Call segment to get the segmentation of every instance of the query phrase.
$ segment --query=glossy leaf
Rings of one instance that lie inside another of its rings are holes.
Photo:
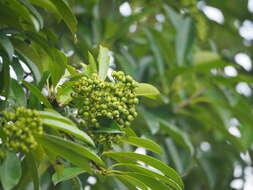
[[[18,183],[21,177],[22,172],[21,169],[21,164],[16,154],[14,153],[8,152],[5,159],[1,166],[0,177],[1,175],[1,182],[4,189],[5,190],[10,190],[14,188]]]
[[[94,143],[92,139],[84,132],[78,129],[74,124],[70,124],[69,122],[66,122],[60,118],[60,120],[56,118],[43,118],[42,121],[44,125],[48,126],[60,131],[67,132],[65,133],[70,134],[76,137],[93,146],[94,146]]]
[[[122,138],[121,141],[125,142],[132,145],[139,147],[142,147],[153,152],[160,154],[164,153],[163,152],[161,148],[158,144],[151,140],[146,138],[134,137],[130,137],[126,138]]]
[[[4,55],[2,65],[2,70],[0,72],[0,77],[1,81],[0,86],[0,94],[3,96],[8,97],[10,88],[10,73],[9,62],[8,60]]]
[[[67,2],[64,0],[60,0],[56,1],[54,0],[50,0],[55,6],[56,7],[58,11],[61,15],[64,21],[72,33],[74,35],[75,35],[77,26],[77,21],[74,15],[73,14],[71,9]]]
[[[169,185],[177,190],[182,190],[182,189],[177,183],[163,175],[159,173],[146,168],[145,167],[133,164],[125,163],[120,163],[112,165],[111,168],[125,167],[129,169],[133,172],[137,172],[149,177],[156,178],[156,179],[165,183]]]
[[[89,51],[88,53],[88,57],[89,65],[87,65],[86,70],[87,75],[91,76],[93,73],[97,73],[97,64],[94,57],[93,56]]]
[[[52,178],[54,185],[55,185],[63,181],[71,179],[81,174],[87,172],[81,168],[77,168],[71,167],[73,168],[64,168],[61,174],[59,174],[55,173],[52,177]]]
[[[40,81],[41,77],[41,75],[39,69],[37,67],[31,60],[18,50],[16,50],[16,52],[19,57],[29,68],[33,74],[34,78],[36,81],[36,82]]]
[[[110,176],[114,176],[120,180],[122,181],[126,181],[126,182],[131,184],[135,187],[137,187],[143,190],[148,190],[148,188],[142,181],[135,178],[131,176],[127,175],[114,174],[110,174]]]
[[[10,63],[11,62],[14,54],[14,49],[10,40],[6,36],[1,33],[0,34],[0,47],[3,48],[3,49],[7,55],[9,59]]]
[[[138,83],[136,89],[135,87],[135,92],[137,96],[143,96],[147,97],[152,98],[159,95],[160,93],[157,89],[157,88],[149,84],[143,83]]]
[[[54,152],[73,163],[73,164],[77,165],[82,168],[87,169],[89,169],[86,171],[90,171],[90,169],[87,164],[88,164],[86,160],[87,158],[94,161],[96,163],[103,166],[105,164],[104,163],[97,155],[87,148],[79,144],[77,144],[71,141],[58,137],[50,135],[45,135],[43,136],[38,136],[37,138],[40,143],[44,146],[44,148],[48,149]]]
[[[106,76],[107,78],[107,74],[109,67],[110,59],[109,54],[109,50],[106,48],[102,46],[100,46],[99,51],[98,61],[99,73],[98,72],[99,77],[101,80],[105,80]]]
[[[31,92],[33,94],[42,102],[43,102],[44,105],[49,108],[52,108],[52,106],[50,102],[48,100],[40,91],[36,86],[32,84],[25,81],[22,81],[22,82]]]
[[[148,165],[149,165],[159,170],[165,174],[165,175],[173,180],[180,185],[181,188],[183,188],[183,183],[180,177],[175,170],[167,166],[167,165],[160,161],[156,159],[149,156],[136,153],[120,152],[104,152],[103,155],[109,157],[110,157],[120,162],[124,162],[125,163],[131,160],[134,161],[141,161]]]
[[[13,79],[11,79],[11,89],[10,96],[12,96],[15,100],[13,101],[15,101],[17,106],[26,107],[27,99],[24,91],[22,87],[18,82],[19,81],[17,81]]]

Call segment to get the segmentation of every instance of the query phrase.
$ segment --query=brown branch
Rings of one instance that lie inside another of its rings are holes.
[[[205,88],[203,88],[201,89],[194,94],[190,97],[187,99],[182,103],[176,106],[176,109],[175,107],[174,112],[177,112],[190,104],[191,104],[192,100],[197,97],[201,95],[202,95],[205,90]]]

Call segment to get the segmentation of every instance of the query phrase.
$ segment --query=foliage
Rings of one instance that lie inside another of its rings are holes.
[[[2,141],[1,148],[1,188],[5,190],[16,188],[22,190],[37,189],[81,189],[88,186],[92,189],[166,189],[209,189],[231,189],[230,184],[235,178],[244,179],[244,174],[234,177],[233,172],[235,166],[245,168],[252,164],[252,108],[251,92],[246,95],[237,90],[239,85],[246,85],[252,91],[252,73],[234,61],[234,55],[240,52],[250,55],[252,51],[251,42],[241,36],[239,31],[245,20],[250,19],[252,15],[247,8],[248,1],[220,1],[216,0],[204,1],[190,0],[154,1],[142,0],[138,1],[106,0],[0,0],[0,109],[1,123],[0,136]],[[224,20],[219,23],[209,19],[204,13],[207,6],[217,7],[224,16]],[[123,71],[119,76],[110,76],[112,70]],[[38,122],[38,127],[43,126],[43,132],[37,131],[33,122]],[[234,69],[236,74],[228,76],[226,69]],[[130,5],[130,13],[123,13],[122,8]],[[90,183],[91,175],[97,179],[95,184]],[[237,130],[238,136],[231,134],[231,129]],[[139,154],[141,147],[145,149],[145,154]],[[21,134],[32,138],[23,138]]]

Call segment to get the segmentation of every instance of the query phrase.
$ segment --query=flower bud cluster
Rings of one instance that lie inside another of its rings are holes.
[[[12,151],[19,152],[17,151],[22,151],[25,153],[29,152],[30,150],[35,148],[37,145],[34,135],[43,135],[42,121],[40,120],[38,112],[34,110],[27,109],[22,107],[17,107],[14,112],[4,112],[1,121],[0,127],[3,134],[2,141],[3,141],[3,145],[7,150]]]
[[[122,141],[119,140],[122,138],[122,134],[108,133],[92,133],[92,131],[88,132],[90,136],[96,143],[104,145],[104,150],[108,150],[111,149],[111,148],[113,144],[118,144]]]
[[[74,93],[72,94],[73,100],[74,105],[78,105],[78,112],[77,117],[81,119],[81,125],[89,129],[97,129],[102,127],[100,122],[100,118],[105,118],[116,121],[118,125],[122,128],[129,126],[131,122],[135,119],[137,115],[136,108],[136,104],[138,104],[138,99],[134,91],[137,84],[135,80],[131,77],[120,71],[118,72],[112,72],[113,82],[109,82],[100,80],[96,74],[89,78],[85,76],[80,79],[73,85]],[[101,141],[101,142],[107,139],[108,141],[108,137]]]

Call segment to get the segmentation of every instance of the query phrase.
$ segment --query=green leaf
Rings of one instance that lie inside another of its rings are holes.
[[[26,0],[20,0],[21,3],[25,6],[26,6],[26,7],[33,15],[37,20],[39,22],[40,28],[41,29],[43,28],[44,24],[43,18],[42,17],[38,11]]]
[[[61,15],[64,21],[72,33],[74,35],[75,35],[77,28],[77,20],[73,13],[72,12],[71,8],[70,7],[66,1],[64,0],[50,0],[55,6],[56,7],[58,11]]]
[[[0,18],[1,22],[7,26],[9,26],[13,28],[21,30],[22,28],[22,23],[20,22],[20,18],[18,18],[19,16],[16,12],[12,11],[10,7],[12,6],[6,6],[6,1],[2,0],[0,2]],[[12,14],[15,13],[17,14]],[[6,19],[7,18],[9,19]]]
[[[29,164],[30,168],[29,169],[31,173],[31,175],[33,179],[34,190],[40,190],[40,183],[38,171],[37,166],[35,159],[31,153],[29,153],[26,157],[27,160],[26,160]]]
[[[31,3],[37,6],[45,9],[51,12],[56,14],[58,17],[62,17],[61,16],[59,12],[53,3],[49,0],[39,0],[41,1],[35,0],[29,0]]]
[[[72,99],[73,99],[71,95],[74,91],[72,87],[73,86],[68,85],[64,85],[58,88],[57,98],[56,98],[58,103],[61,104],[65,105],[72,101]]]
[[[73,168],[73,167],[71,168],[64,168],[62,172],[63,173],[58,174],[58,173],[53,174],[52,179],[52,180],[54,184],[55,185],[56,185],[61,182],[67,180],[71,179],[79,175],[80,174],[87,172],[81,168],[75,168],[77,167]]]
[[[181,174],[183,173],[184,169],[182,157],[180,157],[180,155],[172,139],[171,138],[167,138],[165,141],[167,146],[168,147],[166,147],[173,163],[174,163],[175,169]],[[189,159],[191,159],[190,157]]]
[[[11,79],[11,86],[10,97],[13,97],[15,101],[16,105],[17,106],[21,106],[26,107],[27,103],[27,101],[25,93],[22,87],[18,82],[19,81],[17,81],[13,79]]]
[[[45,111],[39,111],[40,115],[41,118],[46,119],[51,119],[56,120],[67,123],[67,124],[75,126],[76,129],[75,123],[71,120],[68,118],[63,116],[59,113],[56,111],[52,109],[45,109]]]
[[[143,175],[142,173],[134,172],[127,172],[127,176],[128,175],[137,179],[141,181],[151,189],[164,190],[171,190],[173,189],[167,186],[161,182],[160,182],[154,178],[153,178],[149,176]]]
[[[76,137],[93,146],[95,146],[95,145],[91,138],[84,132],[80,130],[74,125],[72,123],[72,125],[66,122],[62,121],[52,118],[43,118],[42,121],[44,125],[51,127],[58,130],[63,131]]]
[[[58,83],[58,82],[64,74],[65,72],[67,62],[67,58],[65,54],[61,51],[53,47],[48,44],[46,39],[37,33],[30,33],[26,35],[32,40],[44,50],[46,54],[45,56],[48,58],[49,68],[51,75],[53,84],[55,87]]]
[[[89,51],[88,53],[88,59],[89,63],[86,67],[86,72],[88,76],[90,76],[94,73],[97,73],[97,64],[93,56]]]
[[[164,9],[166,14],[167,14],[175,28],[180,28],[182,21],[182,16],[179,14],[173,9],[166,5],[164,5]]]
[[[2,186],[3,186],[4,190],[10,190],[17,185],[21,177],[22,172],[21,169],[21,164],[19,159],[18,158],[15,153],[14,153],[8,152],[10,153],[7,153],[6,157],[2,165],[1,164],[1,169],[0,173]]]
[[[186,18],[185,20],[184,18],[182,25],[181,24],[180,29],[177,30],[176,43],[176,49],[178,64],[181,65],[187,64],[189,61],[189,57],[193,43],[194,37],[193,32],[194,34],[194,27],[193,20],[190,18]]]
[[[22,53],[20,52],[22,51],[16,50],[16,52],[20,59],[28,66],[31,71],[36,82],[40,81],[41,79],[41,75],[39,70],[35,64],[27,57]]]
[[[8,3],[6,3],[6,9],[7,7],[16,15],[18,15],[19,19],[22,24],[24,29],[31,29],[38,32],[40,29],[39,23],[37,19],[31,14],[30,13],[26,6],[19,1],[13,0],[8,0]]]
[[[23,80],[24,72],[22,67],[21,64],[20,64],[18,59],[16,58],[15,57],[11,63],[10,63],[12,67],[16,74],[17,78],[18,82],[19,81]]]
[[[100,129],[94,130],[95,133],[106,133],[113,134],[111,133],[118,134],[122,133],[122,131],[118,125],[115,121],[112,121],[110,124],[110,126],[106,126]],[[106,121],[105,123],[104,121],[103,125],[107,125]]]
[[[194,63],[198,64],[211,63],[209,62],[213,63],[213,62],[221,60],[221,56],[220,58],[219,54],[209,51],[199,51],[195,53],[194,56]]]
[[[86,158],[87,158],[102,166],[104,166],[105,165],[103,161],[97,155],[87,148],[81,145],[65,139],[51,135],[46,135],[42,136],[38,136],[37,139],[44,147],[45,148],[50,150],[54,152],[73,163],[74,164],[90,172],[90,168],[86,160]]]
[[[191,63],[190,62],[190,55],[193,44],[194,38],[194,24],[192,19],[188,17],[184,18],[180,15],[178,14],[172,9],[167,6],[165,6],[166,13],[168,14],[170,19],[172,22],[172,23],[176,29],[177,33],[176,34],[176,45],[175,43],[176,49],[177,61],[178,65],[182,66],[182,65]]]
[[[5,96],[7,98],[9,94],[10,84],[10,76],[9,59],[8,60],[6,56],[5,56],[1,57],[3,58],[3,63],[2,70],[0,72],[0,95]]]
[[[50,65],[50,71],[52,75],[52,78],[54,86],[56,86],[58,82],[61,78],[64,75],[67,63],[67,58],[65,54],[65,53],[62,52],[55,48],[52,48],[50,51],[50,55],[52,56],[53,54],[53,61]]]
[[[157,88],[149,84],[145,83],[139,83],[137,84],[138,86],[134,89],[136,90],[134,90],[137,96],[143,96],[147,97],[152,98],[159,95],[160,93],[157,89]]]
[[[159,131],[160,125],[159,121],[157,117],[157,116],[146,110],[142,108],[139,108],[139,113],[142,115],[150,130],[153,135],[157,133]]]
[[[156,159],[149,156],[136,153],[122,152],[104,152],[103,155],[106,156],[110,157],[120,162],[128,163],[130,161],[135,161],[137,160],[145,163],[146,164],[151,166],[159,170],[168,177],[170,178],[178,184],[179,184],[180,187],[183,188],[183,182],[182,180],[175,170],[167,166],[167,165],[160,161]]]
[[[31,92],[31,93],[35,95],[38,99],[39,100],[42,102],[43,102],[44,105],[49,108],[52,108],[52,105],[51,104],[48,100],[40,91],[36,86],[32,84],[25,81],[22,81],[22,82]]]
[[[153,53],[155,58],[155,62],[157,67],[158,72],[162,81],[164,80],[164,62],[163,57],[160,52],[159,47],[158,47],[152,34],[146,27],[144,30],[144,31],[146,35],[150,45],[150,47]]]
[[[98,58],[99,74],[98,72],[99,77],[101,80],[105,80],[106,76],[107,78],[107,74],[109,67],[110,59],[109,54],[109,50],[106,48],[102,46],[100,46]]]
[[[192,157],[194,153],[194,148],[189,138],[185,133],[174,126],[165,121],[161,121],[160,123],[163,130],[167,132],[173,139],[177,143],[181,145],[186,148],[190,153]]]
[[[28,186],[27,185],[31,182],[32,178],[32,169],[31,169],[32,167],[30,163],[29,158],[26,156],[22,161],[21,166],[22,164],[22,171],[26,171],[21,173],[23,174],[22,175],[17,186],[16,185],[15,190],[21,190],[26,189],[24,188]]]
[[[148,187],[141,181],[133,177],[128,175],[115,174],[111,174],[108,176],[113,176],[117,178],[121,181],[125,183],[124,181],[127,181],[125,182],[129,183],[135,187],[137,187],[141,189],[142,190],[148,190]]]
[[[47,81],[50,76],[50,72],[49,71],[45,71],[47,72],[44,72],[42,76],[40,81],[39,82],[37,86],[39,90],[42,90]]]
[[[6,54],[7,55],[8,55],[9,60],[11,63],[14,53],[14,49],[10,40],[4,35],[0,33],[0,47],[2,47]]]
[[[130,136],[137,137],[136,133],[129,127],[127,128],[125,128],[124,131],[126,135],[126,136]]]
[[[130,137],[126,138],[122,138],[121,141],[125,142],[132,145],[139,147],[142,147],[153,152],[160,154],[164,153],[163,152],[161,148],[158,144],[153,141],[149,139],[137,137]]]
[[[140,173],[146,176],[153,177],[151,178],[156,178],[156,179],[165,183],[169,185],[177,190],[182,190],[182,189],[176,182],[165,176],[157,172],[156,172],[144,167],[145,166],[140,166],[135,164],[125,163],[118,163],[113,165],[109,168],[126,167],[131,170],[131,171]]]

